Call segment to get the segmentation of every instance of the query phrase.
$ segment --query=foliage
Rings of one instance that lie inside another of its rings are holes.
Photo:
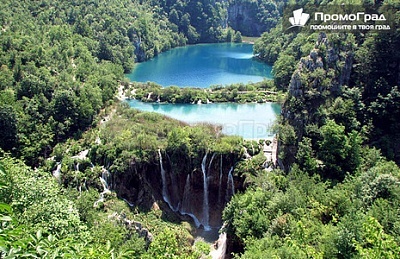
[[[113,193],[107,195],[101,206],[93,207],[103,189],[99,177],[106,166],[112,174],[136,174],[133,169],[143,165],[143,171],[158,165],[158,151],[180,158],[182,163],[173,166],[183,171],[190,161],[199,164],[205,153],[225,154],[236,163],[235,173],[244,186],[234,196],[223,212],[226,231],[244,252],[236,257],[253,258],[267,257],[314,258],[396,258],[400,252],[399,167],[383,157],[399,162],[399,72],[399,31],[383,33],[376,32],[322,33],[285,33],[281,24],[263,35],[255,44],[254,51],[260,60],[273,64],[274,80],[248,85],[215,86],[207,91],[196,89],[163,88],[152,83],[134,84],[130,93],[141,100],[181,103],[229,101],[240,102],[285,100],[282,119],[277,129],[284,169],[267,172],[264,168],[265,158],[256,142],[243,142],[242,138],[222,136],[218,128],[208,125],[189,126],[153,113],[140,113],[124,105],[110,106],[124,73],[129,71],[135,62],[149,59],[168,49],[188,43],[205,42],[239,41],[250,32],[234,26],[226,27],[227,10],[237,4],[249,7],[248,12],[259,11],[253,18],[268,29],[274,26],[283,3],[268,1],[127,1],[2,1],[0,43],[0,148],[19,158],[12,158],[1,150],[0,183],[0,257],[73,258],[202,258],[209,252],[203,243],[194,247],[187,228],[163,220],[163,212],[155,209],[142,213],[138,207],[131,209]],[[134,220],[154,234],[153,243],[140,237],[134,228],[125,227]],[[60,186],[50,172],[60,165]],[[111,123],[98,123],[100,113],[111,117]],[[87,158],[76,158],[79,151],[91,149]],[[398,1],[382,1],[382,6],[393,5],[398,9]],[[250,158],[240,161],[246,150]],[[369,7],[377,13],[381,6]],[[35,170],[29,167],[25,163],[31,166],[43,166]],[[397,15],[394,22],[400,24]]]
[[[218,1],[212,4],[207,1],[179,1],[175,3],[166,1],[98,1],[92,2],[80,1],[44,1],[40,2],[25,1],[15,4],[4,0],[1,23],[0,56],[0,147],[24,159],[29,165],[38,166],[51,153],[51,149],[59,142],[77,136],[96,123],[96,116],[102,108],[112,103],[117,87],[123,76],[123,72],[128,72],[132,69],[134,62],[147,60],[171,48],[188,43],[225,41],[226,28],[221,24],[226,16],[226,5]],[[187,102],[183,99],[176,102]],[[240,40],[233,36],[232,40]]]
[[[157,256],[162,257],[171,252],[172,246],[164,247],[162,242],[172,242],[171,236],[175,237],[176,250],[171,255],[180,254],[182,258],[197,258],[202,252],[191,247],[189,235],[186,229],[163,221],[152,213],[148,215],[142,214],[134,215],[124,202],[115,198],[111,198],[104,203],[104,210],[99,210],[93,207],[94,195],[98,196],[97,192],[92,190],[82,193],[70,189],[66,196],[56,182],[54,178],[40,170],[32,170],[20,161],[7,157],[3,157],[0,176],[2,200],[0,205],[1,221],[2,227],[0,231],[0,255],[6,257],[29,257],[52,258],[56,257],[71,258],[144,258]],[[148,243],[133,229],[126,227],[123,219],[127,217],[146,222],[151,226],[158,226],[149,229],[156,238],[147,252]],[[122,219],[119,215],[125,215]]]
[[[156,102],[179,103],[197,103],[201,101],[202,103],[215,102],[234,102],[238,103],[253,102],[263,102],[268,101],[275,102],[280,101],[283,94],[281,91],[277,91],[273,84],[272,80],[265,80],[261,82],[245,84],[241,83],[224,86],[216,85],[207,90],[196,88],[179,88],[175,86],[166,87],[164,88],[152,82],[142,83],[134,82],[130,86],[126,86],[129,98],[133,98],[138,99],[144,102]]]
[[[319,177],[309,176],[294,166],[288,175],[284,176],[274,171],[266,177],[261,177],[265,172],[258,172],[259,177],[255,179],[257,187],[247,189],[244,193],[235,195],[224,210],[223,217],[226,222],[226,230],[230,236],[244,246],[243,258],[277,257],[316,258],[351,258],[356,257],[377,258],[397,258],[399,243],[398,193],[400,187],[393,182],[398,181],[399,168],[391,162],[383,161],[369,169],[369,172],[356,176],[346,176],[344,183],[335,185],[322,182]],[[279,180],[279,176],[284,177],[286,181]]]
[[[350,172],[354,172],[360,164],[360,148],[361,140],[357,133],[358,132],[353,132],[346,136],[344,126],[337,125],[334,121],[328,120],[326,124],[320,128],[322,140],[319,143],[318,157],[323,161],[325,167],[323,170],[328,173],[327,177],[334,179],[344,180],[344,177],[343,173]],[[343,163],[340,161],[346,161]]]

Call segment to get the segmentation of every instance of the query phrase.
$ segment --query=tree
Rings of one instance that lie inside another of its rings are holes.
[[[317,167],[317,163],[312,145],[311,139],[304,136],[302,140],[299,144],[298,151],[297,150],[296,160],[300,167],[300,168],[306,172],[311,175],[315,173],[316,173]]]
[[[234,35],[233,34],[233,30],[230,28],[227,29],[226,40],[228,42],[232,42],[233,40]]]
[[[233,42],[234,41],[236,43],[241,43],[242,41],[242,36],[240,32],[241,31],[237,31],[234,36]]]
[[[12,150],[15,146],[16,148],[17,140],[17,117],[15,113],[13,108],[10,106],[0,106],[0,148],[1,148],[7,151]]]
[[[354,240],[355,247],[360,256],[364,258],[396,258],[400,253],[400,249],[394,238],[383,231],[383,227],[381,225],[376,219],[372,217],[368,217],[363,223],[362,241],[358,242]]]
[[[360,163],[361,140],[359,136],[356,132],[352,132],[350,135],[346,135],[345,131],[345,127],[337,124],[332,120],[328,120],[326,124],[320,128],[322,140],[318,142],[319,147],[318,158],[322,160],[324,164],[324,176],[333,179],[340,180],[344,179],[346,172],[353,173]]]
[[[154,258],[158,259],[167,258],[176,258],[179,253],[180,255],[180,252],[178,244],[177,239],[174,232],[167,228],[165,228],[156,238],[151,244],[148,251],[147,252],[145,258]]]
[[[290,81],[292,75],[294,71],[296,66],[294,65],[296,64],[295,59],[292,55],[283,54],[278,56],[278,58],[274,64],[273,67],[274,82],[278,88],[284,90],[288,88]]]
[[[329,120],[321,129],[321,133],[322,139],[319,143],[320,152],[318,153],[319,157],[323,160],[324,164],[328,167],[327,171],[333,170],[332,171],[334,175],[331,176],[335,177],[335,174],[340,174],[340,178],[344,177],[343,172],[341,172],[341,168],[335,163],[346,158],[348,148],[344,131],[344,126],[340,126],[336,124],[333,120]]]

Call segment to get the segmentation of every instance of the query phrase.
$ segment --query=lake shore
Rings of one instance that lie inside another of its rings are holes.
[[[281,112],[281,106],[276,103],[247,103],[243,104],[233,103],[216,103],[204,105],[188,104],[179,103],[173,104],[166,104],[148,103],[137,100],[128,100],[127,102],[131,108],[146,112],[155,112],[191,125],[201,124],[212,125],[223,134],[228,135],[235,135],[240,136],[247,140],[253,140],[268,139],[272,138],[274,134],[272,130],[274,122]]]
[[[220,103],[256,103],[273,102],[282,104],[285,96],[285,94],[281,91],[276,90],[272,80],[264,80],[263,82],[243,84],[242,83],[224,86],[212,86],[208,88],[197,88],[193,87],[185,88],[180,88],[176,86],[164,87],[155,83],[151,82],[142,83],[138,82],[125,83],[121,83],[118,89],[117,97],[119,100],[134,99],[149,103],[178,103],[197,104]]]

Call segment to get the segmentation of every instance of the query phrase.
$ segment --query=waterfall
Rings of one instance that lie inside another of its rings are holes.
[[[201,224],[197,217],[192,213],[191,212],[191,198],[190,198],[192,194],[191,191],[190,178],[190,174],[187,175],[185,186],[184,189],[183,197],[181,205],[180,210],[179,210],[182,215],[187,215],[191,217],[193,219],[196,226],[196,227],[200,227]]]
[[[129,202],[127,199],[123,198],[122,198],[130,207],[134,207],[135,205],[134,204]]]
[[[102,185],[104,181],[105,188],[109,189],[111,185],[111,180],[110,182],[111,175],[109,171],[103,167],[102,170],[102,174],[100,180],[102,181]]]
[[[189,212],[191,211],[190,204],[191,187],[190,184],[190,174],[187,175],[185,186],[184,189],[183,197],[181,205],[181,209],[179,210],[183,213],[185,212]]]
[[[211,166],[215,156],[216,156],[216,153],[214,153],[211,158],[210,161],[208,168],[208,170],[206,171],[210,172]]]
[[[213,244],[216,246],[216,249],[210,252],[210,255],[212,259],[224,259],[225,257],[226,252],[227,248],[227,234],[224,232],[219,235],[219,239]]]
[[[53,175],[59,182],[61,178],[60,179],[61,175],[61,165],[62,167],[61,163],[58,163],[56,168],[57,169],[53,171]]]
[[[107,182],[106,181],[106,180],[101,177],[100,176],[100,181],[103,187],[103,190],[108,190],[109,191]]]
[[[202,168],[203,178],[204,191],[203,200],[203,225],[205,230],[209,230],[211,229],[209,225],[209,209],[208,190],[208,185],[206,167],[206,162],[208,153],[207,151],[202,161],[201,168]]]
[[[169,198],[168,190],[167,186],[166,177],[166,173],[164,168],[163,165],[162,155],[160,149],[158,149],[159,158],[160,168],[162,180],[162,195],[164,200],[169,206],[173,211],[176,211],[176,209],[174,209]]]
[[[221,153],[220,166],[219,182],[218,195],[218,204],[221,204],[222,194],[222,185],[221,187],[222,183],[223,169],[223,157]]]
[[[229,201],[230,199],[234,194],[235,193],[234,188],[234,183],[232,174],[233,168],[232,166],[228,174],[227,188],[226,195],[226,200]]]
[[[93,206],[96,207],[98,207],[98,205],[100,202],[104,202],[105,193],[106,194],[111,193],[111,192],[108,188],[108,183],[105,181],[107,180],[102,177],[110,174],[109,173],[108,171],[104,169],[102,173],[102,176],[100,177],[100,181],[103,187],[103,192],[100,193],[100,198],[95,202]],[[104,171],[108,172],[108,174],[104,173],[104,175],[103,176],[103,172],[106,172]]]

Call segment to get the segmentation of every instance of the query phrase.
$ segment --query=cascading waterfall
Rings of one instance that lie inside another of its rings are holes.
[[[188,215],[189,216],[193,219],[196,226],[196,227],[200,227],[201,224],[197,217],[192,213],[191,208],[191,201],[190,197],[192,194],[191,189],[190,178],[190,174],[188,174],[186,180],[183,197],[180,209],[180,213],[184,215]]]
[[[184,189],[183,197],[181,205],[181,207],[180,211],[183,213],[187,213],[191,212],[190,207],[190,197],[191,193],[190,178],[190,174],[188,174],[186,180],[185,186]]]
[[[59,182],[61,178],[61,165],[62,167],[61,163],[58,163],[56,168],[57,169],[53,171],[53,175]]]
[[[210,172],[211,166],[214,159],[216,155],[216,153],[214,153],[211,158],[210,161],[207,172]]]
[[[234,184],[232,172],[234,168],[232,166],[228,174],[227,188],[226,195],[226,200],[229,201],[229,200],[234,194],[235,193],[234,188]]]
[[[108,184],[106,180],[102,177],[107,175],[107,173],[104,173],[104,172],[107,171],[109,176],[109,173],[107,170],[103,169],[102,175],[100,178],[100,181],[103,187],[103,192],[100,193],[100,198],[95,202],[93,206],[96,207],[98,207],[98,205],[100,202],[104,202],[105,193],[106,194],[111,193],[111,192],[108,188]],[[105,174],[103,176],[103,173]]]
[[[207,150],[201,161],[201,170],[203,178],[203,190],[201,188],[201,182],[195,182],[198,176],[189,173],[184,175],[178,174],[175,175],[165,168],[169,158],[167,153],[163,153],[159,148],[158,152],[162,185],[160,191],[164,200],[172,210],[193,219],[194,224],[198,227],[203,226],[205,231],[210,231],[212,226],[220,220],[214,217],[221,211],[226,199],[229,200],[234,193],[233,166],[229,172],[227,187],[225,187],[226,181],[224,170],[223,156],[221,153],[219,164],[216,152],[211,155]],[[218,188],[218,193],[215,193],[216,189],[211,193],[211,188]],[[194,197],[193,194],[199,194],[200,197]],[[203,192],[203,197],[201,197],[201,192]],[[212,173],[216,170],[216,174]],[[214,162],[218,164],[216,166]],[[210,211],[212,212],[210,216]]]
[[[169,198],[168,189],[167,190],[166,174],[165,170],[163,166],[163,162],[161,153],[160,149],[158,150],[159,158],[160,168],[162,180],[162,195],[164,200],[169,206],[173,211],[177,211],[178,210],[174,209]]]
[[[205,230],[211,230],[210,226],[209,225],[209,209],[208,190],[208,185],[206,168],[206,164],[208,152],[207,151],[202,161],[201,168],[202,168],[203,178],[204,191],[203,198],[203,225]]]
[[[222,184],[223,168],[223,157],[221,153],[220,166],[219,182],[218,195],[218,204],[221,204],[222,194]]]
[[[111,180],[110,182],[111,175],[109,171],[103,167],[102,170],[102,174],[100,179],[102,182],[103,183],[104,181],[104,184],[107,189],[109,189],[111,185]]]

